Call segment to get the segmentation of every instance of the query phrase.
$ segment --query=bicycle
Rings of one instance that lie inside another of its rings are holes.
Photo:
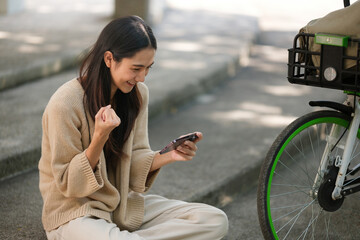
[[[331,109],[312,112],[300,117],[285,128],[274,141],[265,158],[260,172],[257,197],[258,216],[262,232],[265,239],[358,239],[358,230],[360,226],[360,198],[356,194],[360,189],[360,48],[360,39],[330,34],[318,34],[300,33],[294,37],[293,48],[289,49],[288,74],[288,79],[290,83],[343,90],[347,97],[346,101],[342,103],[327,101],[311,101],[309,106],[326,107]],[[357,54],[353,55],[347,55],[347,46],[355,47]],[[322,47],[319,51],[313,51],[310,46],[314,41]],[[314,65],[314,58],[320,59],[320,65]],[[349,5],[349,1],[344,0],[345,7]],[[350,63],[351,67],[345,67],[345,63]]]

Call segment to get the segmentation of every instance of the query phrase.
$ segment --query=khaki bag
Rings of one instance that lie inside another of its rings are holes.
[[[342,35],[350,36],[352,38],[360,38],[360,1],[356,1],[348,7],[332,12],[321,18],[310,21],[306,26],[300,29],[300,33],[322,33]],[[350,44],[347,48],[346,55],[351,56],[357,56],[357,48],[356,44]],[[322,45],[314,43],[314,39],[312,37],[309,41],[310,50],[316,52],[320,52],[321,46]],[[320,66],[320,56],[314,55],[313,54],[312,59],[314,66]],[[355,65],[354,61],[346,61],[344,67],[347,68],[353,67]],[[300,40],[300,44],[302,44],[301,39]]]

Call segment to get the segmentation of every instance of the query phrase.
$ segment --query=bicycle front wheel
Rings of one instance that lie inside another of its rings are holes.
[[[334,184],[326,184],[331,173],[336,178],[336,169],[332,164],[327,170],[327,174],[314,185],[315,180],[323,154],[328,145],[329,139],[334,138],[334,134],[330,134],[335,126],[338,133],[335,137],[336,146],[329,150],[326,159],[333,160],[338,156],[342,156],[344,144],[347,137],[347,130],[349,126],[350,117],[341,113],[333,111],[320,111],[310,113],[294,121],[278,136],[268,152],[261,170],[259,180],[257,202],[259,222],[265,239],[357,239],[360,222],[360,206],[359,199],[356,193],[336,202],[332,200],[329,196],[333,189]],[[358,133],[350,166],[356,166],[360,161],[360,133]],[[331,207],[324,208],[323,202]]]

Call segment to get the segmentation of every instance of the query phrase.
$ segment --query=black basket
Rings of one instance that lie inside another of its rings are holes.
[[[315,34],[299,33],[295,38],[293,48],[289,49],[288,68],[288,79],[290,83],[328,88],[359,92],[360,92],[360,72],[359,68],[360,62],[360,39],[347,38],[348,47],[335,46],[331,45],[315,43]],[[348,48],[351,48],[352,54],[349,54]],[[317,61],[317,65],[313,63]]]

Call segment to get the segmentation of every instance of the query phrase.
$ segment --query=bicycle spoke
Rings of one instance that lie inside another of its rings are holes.
[[[347,176],[352,173],[357,169],[360,167],[360,163],[353,167],[353,171],[352,169],[348,174],[345,175]]]
[[[353,179],[347,183],[342,186],[345,187],[352,183],[353,182],[360,178],[360,176],[358,177]]]
[[[300,237],[304,234],[303,240],[304,238],[305,240],[305,238],[310,226],[312,226],[313,222],[316,221],[321,213],[320,211],[317,216],[314,218],[313,217],[311,218],[309,223],[307,227],[306,228],[299,237],[298,239],[300,239]]]
[[[355,159],[356,158],[360,155],[360,150],[359,153],[358,153],[351,158],[351,160]]]
[[[359,144],[359,142],[357,142],[355,147],[354,147],[352,152],[351,155],[352,156],[353,156],[352,158],[351,156],[351,160],[354,159],[354,155],[354,154],[356,151]]]
[[[295,212],[299,211],[298,210],[303,208],[303,206],[307,205],[305,204],[301,204],[301,206],[293,210],[292,211],[282,215],[273,220],[274,223],[278,221],[279,220],[283,219],[283,218],[288,216]]]
[[[289,208],[301,206],[304,206],[304,204],[297,204],[295,205],[291,205],[279,207],[272,208],[272,210],[276,210],[281,209]]]
[[[300,213],[302,212],[300,212],[294,221],[287,233],[283,239],[285,240],[291,231],[294,225],[297,221],[300,216]]]
[[[301,209],[302,210],[298,213],[281,227],[277,232],[277,233],[281,231],[284,227],[288,225],[292,220],[296,218],[295,222],[296,221],[297,221],[298,218],[302,212],[306,209],[307,209],[307,207],[311,205],[315,200],[313,200],[307,204],[305,204],[305,206]],[[286,238],[285,236],[284,240]]]
[[[270,198],[278,197],[287,195],[295,193],[301,192],[305,193],[301,190],[297,190],[297,191],[288,192],[274,195],[271,195]]]
[[[311,187],[312,184],[311,183],[310,176],[308,174],[309,172],[307,166],[307,161],[304,161],[305,166],[305,170],[302,169],[308,177],[308,183]],[[305,156],[304,152],[304,148],[303,139],[304,138],[300,137],[300,143],[301,149],[303,156]]]
[[[314,131],[316,132],[317,148],[317,149],[321,149],[320,144],[321,146],[320,139],[321,141],[320,133],[321,135],[321,130],[319,130],[320,126],[319,128],[316,124],[314,127]],[[305,166],[307,171],[306,172],[309,180],[309,184],[313,185],[314,181],[315,180],[310,177],[310,172],[307,168],[307,161],[304,161]],[[322,155],[321,157],[320,155],[320,151],[317,151],[318,156],[315,158],[319,160],[316,162],[321,162]],[[325,123],[325,128],[326,130],[327,126]],[[316,176],[315,174],[314,176]]]
[[[307,129],[308,139],[309,137],[310,145],[312,150],[313,156],[314,154],[314,159],[316,159],[315,151],[314,148],[311,136],[310,137],[309,129]]]
[[[328,224],[326,221],[326,217],[324,218],[326,229],[327,240],[328,238],[329,240],[329,230],[330,226],[329,228],[330,224],[330,220],[331,216],[329,213]]]
[[[300,161],[296,161],[285,149],[285,151],[292,161],[298,164],[297,165],[306,176],[309,183],[309,185],[313,185],[314,179],[315,178],[310,177],[310,172],[308,166],[307,161],[302,161],[303,165],[305,165],[305,169],[297,163],[299,162]],[[320,151],[315,151],[313,142],[311,139],[311,134],[309,133],[310,129],[307,129],[307,133],[310,143],[312,149],[312,153],[317,161],[315,162],[320,162],[321,157],[320,156]],[[300,140],[300,145],[302,150],[294,143],[292,144],[303,157],[304,159],[308,159],[308,157],[303,153],[304,149],[303,144],[303,139],[304,138],[299,135]],[[317,133],[317,144],[319,149],[323,149],[320,146],[320,135],[319,137],[320,132],[318,129],[319,127],[315,126],[313,131]],[[327,124],[324,124],[325,128],[325,135],[329,135],[329,132]],[[316,174],[319,174],[317,167],[312,169],[316,169],[317,170],[311,174],[316,177]]]
[[[312,238],[315,239],[315,234],[314,236],[315,232],[317,223],[318,219],[318,218],[322,212],[323,210],[322,208],[319,212],[318,210],[318,214],[317,216],[314,220],[313,223],[314,221],[316,222],[311,224],[312,232]],[[314,211],[311,213],[314,214]],[[312,207],[314,207],[313,205]]]
[[[299,182],[301,179],[302,184],[305,184],[306,186],[306,183],[303,183],[301,178],[298,176],[297,175],[293,170],[286,166],[288,165],[284,164],[280,159],[278,162],[292,173],[295,174],[292,176],[295,176],[295,180],[296,178]]]
[[[298,185],[286,184],[272,184],[272,186],[280,186],[289,187],[304,188],[309,188],[309,186]]]
[[[294,163],[298,166],[299,166],[299,167],[302,171],[304,173],[307,175],[309,182],[309,185],[311,185],[311,181],[309,179],[311,179],[308,173],[308,171],[306,171],[306,170],[302,168],[303,167],[299,165],[298,161],[296,161],[290,153],[285,149],[286,154],[287,154]],[[300,151],[295,144],[292,145],[296,147],[294,148],[296,148]]]
[[[286,177],[284,177],[280,174],[276,172],[274,172],[274,176],[275,175],[285,180],[287,180]],[[307,195],[309,194],[303,190],[299,189],[300,188],[294,187],[296,188],[300,191]],[[311,188],[311,186],[308,186],[309,191]],[[271,185],[274,186],[274,184]],[[294,186],[296,186],[295,184]],[[304,188],[303,186],[302,188]]]

